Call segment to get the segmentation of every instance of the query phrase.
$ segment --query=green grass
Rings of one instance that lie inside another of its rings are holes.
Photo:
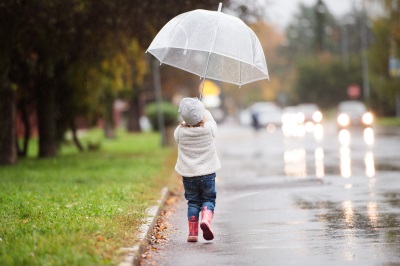
[[[376,123],[378,124],[376,125],[385,126],[400,126],[400,118],[396,117],[378,117]]]
[[[173,157],[171,149],[160,149],[158,134],[127,134],[120,132],[116,140],[101,140],[102,145],[100,151],[78,153],[75,147],[66,144],[62,147],[60,156],[53,159],[40,159],[30,158],[19,161],[17,165],[0,167],[0,265],[90,265],[117,264],[122,254],[119,248],[133,245],[136,241],[135,234],[145,215],[146,209],[160,197],[160,189],[171,181],[172,168],[167,159]],[[102,132],[94,132],[84,137],[84,143],[94,138],[99,141]],[[31,148],[30,154],[35,153],[35,148]]]

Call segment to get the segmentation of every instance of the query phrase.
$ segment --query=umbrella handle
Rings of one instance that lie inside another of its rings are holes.
[[[203,79],[202,86],[199,97],[199,101],[200,100],[202,99],[203,91],[205,83],[205,76]]]

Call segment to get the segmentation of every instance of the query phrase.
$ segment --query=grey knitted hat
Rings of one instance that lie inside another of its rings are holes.
[[[202,102],[197,98],[183,98],[180,103],[178,111],[181,115],[186,124],[191,126],[197,124],[203,119],[205,111],[205,108]]]

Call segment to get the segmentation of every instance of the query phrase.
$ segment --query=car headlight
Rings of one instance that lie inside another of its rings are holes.
[[[340,114],[337,119],[337,121],[339,125],[344,127],[349,125],[350,121],[350,119],[348,115],[346,114]]]
[[[316,123],[320,123],[322,121],[322,117],[323,117],[321,112],[319,111],[315,111],[317,112],[314,112],[312,117],[314,122]]]
[[[373,115],[369,112],[365,113],[362,117],[362,120],[363,124],[367,125],[371,125],[373,122]]]

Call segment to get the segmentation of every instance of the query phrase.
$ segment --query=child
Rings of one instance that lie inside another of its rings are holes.
[[[178,156],[175,170],[182,176],[185,193],[185,197],[188,202],[188,210],[187,214],[189,222],[189,231],[188,242],[198,242],[198,234],[199,212],[201,211],[201,218],[200,227],[203,231],[203,237],[207,240],[211,240],[215,237],[211,227],[211,221],[213,217],[216,197],[215,183],[216,171],[221,168],[220,162],[217,154],[214,140],[217,129],[217,125],[209,111],[205,109],[203,103],[196,98],[182,98],[178,111],[184,120],[176,129],[173,136],[178,144]]]

